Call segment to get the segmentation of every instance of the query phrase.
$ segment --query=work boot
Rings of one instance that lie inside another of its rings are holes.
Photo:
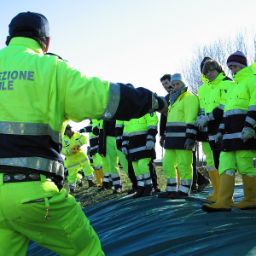
[[[120,184],[116,184],[115,186],[114,184],[113,190],[113,194],[118,194],[122,193],[122,185]]]
[[[242,210],[247,210],[256,209],[256,177],[251,177],[246,175],[242,175],[243,184],[244,196],[244,197],[239,203],[235,204],[234,203],[234,207],[238,208]]]
[[[208,185],[209,187],[210,182],[207,180],[203,183],[198,185],[197,189],[197,193],[199,193],[203,191]]]
[[[149,185],[150,184],[146,185],[143,193],[142,196],[152,196],[152,185],[151,184]]]
[[[201,209],[207,212],[225,211],[229,211],[231,210],[232,202],[232,198],[234,191],[235,178],[234,175],[232,176],[225,173],[224,172],[221,176],[220,174],[220,183],[219,194],[216,203],[210,204],[204,204]]]
[[[118,188],[114,188],[113,193],[114,194],[118,194],[122,193],[122,188],[120,187]]]
[[[188,193],[183,192],[181,191],[177,191],[179,192],[174,192],[172,196],[169,198],[174,199],[186,199],[188,197]]]
[[[165,192],[161,192],[158,194],[158,198],[172,198],[178,193],[175,191],[170,191],[172,192],[166,191]]]
[[[88,186],[91,187],[95,187],[96,185],[92,180],[88,180]]]
[[[134,194],[136,192],[137,186],[138,185],[134,186],[134,184],[131,189],[127,191],[127,194]]]
[[[69,190],[70,194],[72,194],[76,191],[75,190],[76,185],[74,184],[69,184]]]
[[[209,202],[213,202],[213,203],[217,201],[218,193],[219,193],[220,177],[218,171],[219,170],[213,170],[208,172],[210,179],[212,185],[213,193],[207,197],[207,199]]]
[[[81,179],[77,181],[77,185],[80,187],[84,186],[83,185],[83,180]]]
[[[154,193],[160,193],[161,191],[158,187],[154,187],[152,191]]]
[[[100,187],[99,186],[97,191],[101,192],[99,191],[105,191],[107,189],[103,186]]]
[[[112,183],[110,182],[105,182],[104,180],[102,187],[105,189],[111,189],[112,187]]]
[[[191,193],[198,193],[198,189],[197,184],[193,183],[191,187]]]
[[[134,193],[133,198],[135,198],[142,197],[145,189],[145,187],[137,186],[137,188],[135,194]]]

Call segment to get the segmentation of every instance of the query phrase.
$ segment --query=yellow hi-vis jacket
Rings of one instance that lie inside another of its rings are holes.
[[[96,78],[86,78],[78,71],[69,66],[67,63],[54,56],[44,55],[38,43],[33,39],[21,37],[15,37],[10,41],[9,45],[0,51],[0,99],[1,103],[0,114],[0,129],[2,138],[0,144],[0,164],[2,171],[8,171],[10,165],[17,170],[27,168],[41,173],[63,177],[64,170],[60,153],[61,149],[61,131],[63,122],[67,119],[77,121],[81,121],[89,117],[93,117],[97,118],[102,117],[108,106],[110,85],[108,82],[103,82]]]
[[[134,119],[129,120],[131,121],[125,121],[124,124],[123,139],[122,146],[127,147],[129,154],[129,159],[132,161],[136,161],[140,159],[147,158],[155,158],[155,148],[148,150],[146,147],[146,142],[150,140],[155,142],[155,137],[157,133],[158,118],[155,112],[151,114],[147,114],[140,118]]]
[[[224,115],[223,122],[220,126],[221,130],[223,134],[222,150],[224,151],[247,150],[256,149],[256,139],[250,139],[245,142],[242,141],[241,136],[241,130],[245,127],[255,128],[256,122],[256,77],[251,67],[245,67],[235,74],[234,79],[236,83],[226,104],[224,108]]]
[[[81,146],[85,145],[87,143],[87,139],[86,136],[83,135],[75,132],[71,137],[71,138],[65,134],[62,141],[63,146],[62,150],[62,154],[65,155],[65,159],[64,163],[66,168],[71,168],[78,164],[82,162],[87,161],[87,157],[83,150],[82,151]]]
[[[215,148],[215,139],[216,135],[218,132],[219,126],[222,121],[223,117],[223,113],[224,107],[233,88],[235,84],[230,78],[226,77],[224,73],[222,72],[212,81],[208,81],[208,84],[209,90],[207,90],[207,94],[205,96],[206,99],[205,112],[206,115],[211,116],[211,120],[208,122],[207,129],[208,127],[209,142],[212,148]]]
[[[188,91],[183,92],[176,100],[173,105],[170,105],[168,109],[167,125],[166,126],[165,140],[164,149],[184,149],[185,140],[188,138],[195,139],[196,138],[197,130],[195,126],[195,122],[199,111],[199,102],[197,96],[192,93]]]
[[[203,84],[200,86],[199,86],[197,94],[198,94],[199,106],[199,111],[198,116],[201,116],[206,114],[205,111],[205,109],[207,105],[207,95],[208,95],[210,91],[210,86],[208,85],[208,81],[203,75],[202,78]],[[197,131],[197,140],[200,141],[208,141],[208,130],[207,126],[201,131]]]
[[[50,176],[64,177],[64,170],[61,155],[61,131],[63,122],[68,119],[78,122],[88,118],[114,118],[127,120],[144,115],[152,109],[160,109],[163,105],[163,101],[145,88],[139,88],[135,89],[122,84],[114,84],[95,78],[88,78],[65,62],[54,56],[44,54],[38,42],[34,39],[22,37],[13,37],[7,47],[0,50],[0,100],[1,104],[0,113],[0,166],[2,172],[12,172],[26,169],[30,171],[41,173]]]

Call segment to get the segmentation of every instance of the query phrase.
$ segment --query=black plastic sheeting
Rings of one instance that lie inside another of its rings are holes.
[[[160,255],[164,256],[173,255],[185,255],[230,256],[256,256],[256,210],[246,211],[234,209],[230,212],[206,213],[200,209],[204,199],[208,193],[207,191],[186,200],[157,199],[157,196],[133,199],[126,197],[101,203],[84,210],[98,234],[102,243],[103,249],[107,256],[121,256],[125,255],[138,256]],[[55,254],[34,244],[30,244],[28,256],[50,256]],[[243,194],[241,186],[237,186],[235,193],[235,201],[240,200]]]

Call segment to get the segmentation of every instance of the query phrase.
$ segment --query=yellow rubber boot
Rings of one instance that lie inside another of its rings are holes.
[[[234,190],[235,181],[235,177],[234,175],[232,176],[225,173],[223,173],[220,177],[220,185],[218,198],[216,202],[217,203],[209,204],[205,204],[202,206],[202,210],[209,212],[224,211],[229,211],[231,210],[232,202],[232,198]]]
[[[212,202],[216,202],[217,200],[218,195],[219,191],[220,181],[220,177],[218,171],[219,170],[208,171],[209,176],[212,186],[213,191],[212,195],[208,196],[207,199],[208,201]]]
[[[97,169],[99,170],[95,170],[96,183],[98,187],[99,185],[101,188],[102,184],[104,175],[102,169]]]
[[[251,177],[246,175],[242,175],[243,185],[244,195],[244,199],[237,204],[234,204],[234,207],[244,210],[256,209],[256,177]]]
[[[176,172],[177,186],[178,190],[180,186],[180,175],[178,170],[176,167]]]

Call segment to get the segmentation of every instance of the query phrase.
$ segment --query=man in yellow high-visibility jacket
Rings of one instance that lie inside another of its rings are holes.
[[[78,122],[88,118],[99,118],[127,120],[142,116],[151,111],[164,109],[166,104],[164,100],[145,88],[139,88],[135,89],[123,84],[115,84],[95,78],[88,78],[57,57],[44,54],[48,51],[50,39],[48,21],[42,14],[30,12],[23,12],[14,17],[9,25],[9,35],[6,42],[7,46],[0,51],[0,100],[1,104],[0,113],[0,203],[0,255],[26,255],[29,239],[34,241],[41,246],[46,247],[60,255],[104,255],[97,235],[82,211],[81,207],[67,191],[57,186],[63,179],[64,173],[63,162],[61,156],[61,129],[65,120],[72,120]]]
[[[203,210],[208,212],[225,211],[230,211],[232,206],[243,210],[250,209],[256,209],[256,169],[253,165],[253,159],[256,154],[256,134],[255,130],[256,122],[256,78],[253,69],[247,66],[247,60],[245,56],[242,52],[238,51],[229,56],[227,60],[227,64],[233,75],[234,80],[236,83],[224,107],[224,116],[223,121],[220,125],[219,133],[217,135],[216,140],[222,139],[222,148],[220,156],[220,165],[219,169],[220,177],[220,191],[216,203],[203,205]],[[232,198],[234,190],[235,180],[235,172],[238,171],[242,176],[244,192],[244,198],[239,204],[233,204]]]
[[[233,87],[234,83],[230,78],[226,76],[222,68],[219,63],[211,59],[204,62],[202,73],[203,71],[203,80],[205,81],[204,85],[199,92],[199,97],[200,105],[202,105],[204,110],[197,119],[197,123],[200,130],[207,128],[207,133],[209,142],[213,156],[214,160],[214,165],[215,169],[209,169],[209,175],[213,188],[213,194],[206,199],[212,202],[216,202],[219,188],[219,174],[218,172],[221,147],[220,143],[216,143],[215,140],[216,134],[217,136],[219,126],[222,121],[223,117],[223,110],[227,100],[229,94]],[[207,145],[205,141],[203,144],[203,149],[207,149]]]
[[[174,89],[170,96],[170,104],[168,112],[164,146],[165,150],[165,153],[163,161],[163,171],[165,175],[167,183],[165,192],[160,193],[157,197],[161,198],[165,197],[172,198],[184,198],[189,195],[192,182],[193,171],[192,170],[192,150],[195,146],[196,130],[195,123],[199,108],[199,104],[197,96],[187,90],[187,88],[182,78],[181,74],[177,73],[172,75],[171,80]],[[176,166],[179,173],[180,179],[180,183],[178,187],[176,168]]]

